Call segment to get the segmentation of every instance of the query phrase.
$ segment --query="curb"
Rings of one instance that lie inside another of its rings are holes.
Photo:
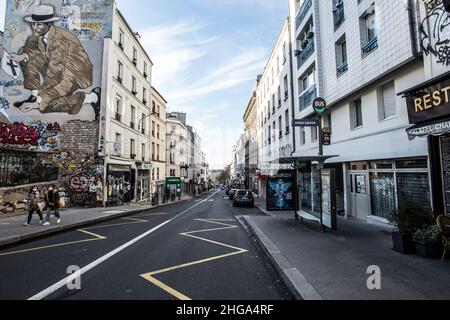
[[[280,250],[263,232],[251,219],[249,216],[241,216],[241,218],[237,220],[246,227],[255,237],[272,264],[281,277],[287,287],[297,300],[310,300],[317,301],[323,299],[320,295],[301,273],[298,269],[293,266],[282,253]]]
[[[193,198],[189,198],[175,202],[162,204],[156,207],[150,207],[127,211],[96,218],[74,223],[45,230],[35,232],[28,234],[17,236],[12,237],[5,239],[0,239],[0,248],[32,239],[52,234],[60,233],[64,231],[72,230],[81,227],[97,223],[102,222],[113,220],[119,218],[141,213],[146,211],[155,209],[172,204],[180,203],[191,199]]]

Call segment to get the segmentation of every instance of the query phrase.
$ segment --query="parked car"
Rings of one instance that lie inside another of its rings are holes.
[[[230,200],[234,200],[234,196],[236,191],[238,190],[236,189],[231,189],[228,195],[229,199]]]
[[[234,195],[233,206],[244,206],[255,207],[255,202],[252,191],[246,190],[237,190]]]

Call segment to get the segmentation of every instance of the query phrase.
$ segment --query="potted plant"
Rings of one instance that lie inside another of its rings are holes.
[[[416,250],[418,254],[426,258],[433,259],[437,259],[441,257],[443,250],[442,244],[440,241],[440,233],[439,229],[437,225],[427,226],[421,229],[419,229],[414,233],[413,238]]]
[[[421,204],[413,202],[406,202],[401,204],[398,208],[391,213],[388,220],[397,228],[392,234],[393,242],[393,250],[405,254],[411,254],[415,253],[415,246],[412,239],[414,232],[430,221],[430,215]]]

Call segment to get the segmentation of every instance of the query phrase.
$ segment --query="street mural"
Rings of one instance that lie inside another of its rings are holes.
[[[450,66],[450,13],[445,11],[442,0],[434,0],[432,1],[425,1],[426,11],[427,9],[426,16],[423,20],[421,29],[422,37],[422,47],[426,55],[432,55],[437,58],[437,63],[442,64],[445,66]]]
[[[103,39],[112,35],[113,0],[24,0],[8,0],[7,2],[2,64],[0,72],[0,121],[4,123],[18,123],[31,124],[34,120],[51,123],[58,122],[63,126],[65,122],[73,120],[92,121],[99,120],[100,112],[102,62],[103,54]],[[36,144],[31,144],[32,149]]]

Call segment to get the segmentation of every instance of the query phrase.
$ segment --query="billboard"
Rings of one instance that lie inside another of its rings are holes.
[[[103,39],[112,35],[113,0],[7,0],[3,46],[1,54],[2,60],[0,74],[0,147],[48,152],[59,151],[65,126],[69,121],[98,122],[100,117],[103,50]]]
[[[295,189],[295,171],[294,170],[290,171],[281,171],[276,174],[269,177],[267,181],[267,211],[294,211],[296,206],[295,205],[295,199],[294,195]]]

